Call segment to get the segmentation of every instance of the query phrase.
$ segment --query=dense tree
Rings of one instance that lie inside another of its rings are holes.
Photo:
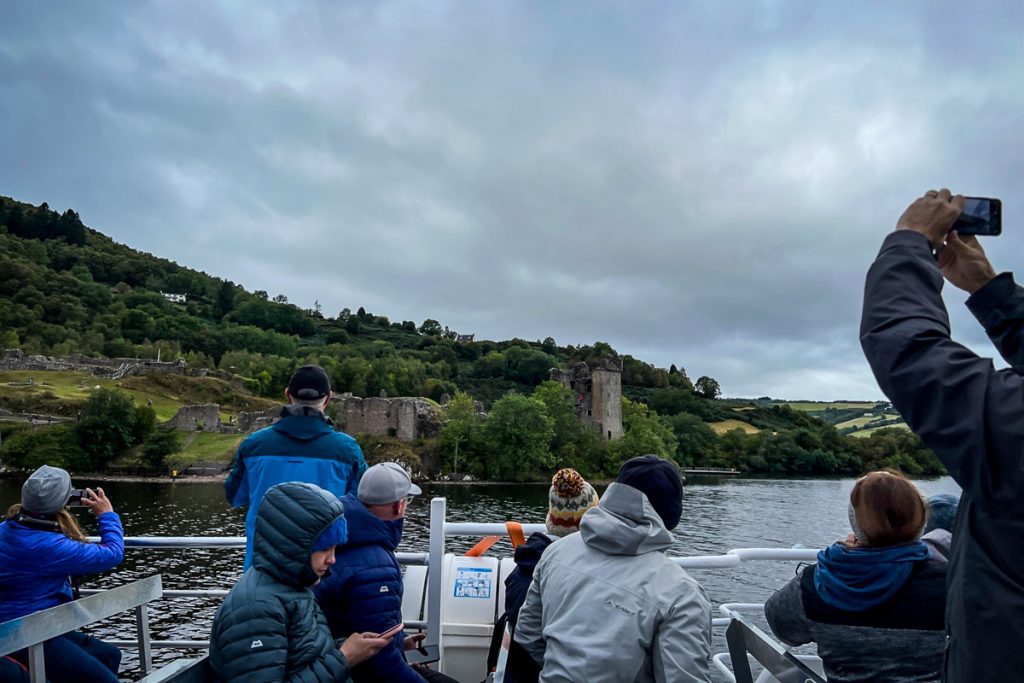
[[[484,471],[488,477],[501,480],[518,481],[528,480],[540,474],[546,474],[553,465],[549,446],[553,430],[553,420],[548,416],[546,406],[541,400],[516,394],[509,394],[494,403],[484,428],[484,436],[487,448]]]
[[[719,397],[721,393],[721,389],[719,383],[711,377],[705,376],[701,376],[694,385],[694,391],[705,399],[714,399]]]
[[[79,445],[88,457],[88,466],[97,470],[102,469],[134,443],[136,414],[134,405],[130,396],[120,391],[107,389],[98,389],[92,393],[83,406],[78,422],[75,427]]]
[[[455,476],[459,473],[460,452],[463,458],[480,453],[483,422],[472,397],[463,392],[457,392],[449,403],[445,406],[444,423],[440,436],[440,442],[446,465]]]

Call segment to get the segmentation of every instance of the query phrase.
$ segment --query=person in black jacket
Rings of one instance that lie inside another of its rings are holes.
[[[860,336],[863,348],[878,383],[914,432],[933,450],[963,490],[953,530],[945,623],[949,634],[945,678],[947,682],[1019,680],[1024,667],[1024,535],[1024,469],[1021,465],[1024,443],[1024,353],[1021,342],[1024,325],[1024,292],[1007,272],[997,276],[976,239],[948,233],[963,208],[963,198],[944,189],[929,191],[910,205],[897,222],[897,228],[885,241],[867,276]],[[951,339],[949,321],[941,295],[943,277],[970,294],[967,305],[1012,368],[996,370],[991,362]],[[942,248],[937,262],[932,251]]]
[[[338,647],[310,588],[327,575],[335,562],[334,547],[348,539],[343,506],[334,495],[310,483],[290,482],[276,485],[266,492],[259,507],[255,527],[253,566],[246,571],[218,609],[212,627],[209,652],[210,663],[218,681],[254,683],[330,683],[348,680],[352,666],[371,657],[390,642],[391,638],[379,638],[372,634],[353,634]]]

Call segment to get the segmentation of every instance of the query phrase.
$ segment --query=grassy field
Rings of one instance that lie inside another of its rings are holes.
[[[863,427],[879,420],[894,420],[900,416],[896,415],[888,415],[888,414],[881,417],[873,415],[869,417],[858,418],[837,424],[835,429],[848,429],[851,427]]]
[[[810,412],[823,411],[829,408],[840,409],[852,409],[854,408],[868,410],[872,409],[876,404],[872,402],[833,402],[829,403],[823,402],[801,401],[783,402],[776,403],[773,405],[785,405],[790,407],[795,410]]]
[[[738,428],[743,430],[746,434],[754,434],[759,432],[759,429],[745,422],[738,420],[723,420],[725,421],[706,423],[716,434],[721,435]]]
[[[126,388],[120,382],[102,378],[82,372],[30,371],[2,371],[0,375],[0,396],[31,401],[37,399],[45,403],[48,393],[60,402],[75,404],[85,402],[92,391],[97,387],[108,389],[119,389],[130,394],[137,404],[144,405],[151,399],[159,421],[170,420],[183,403],[153,392],[136,388]]]
[[[227,434],[196,432],[186,437],[184,450],[169,457],[168,462],[173,467],[181,468],[195,463],[208,461],[228,463],[230,462],[238,446],[246,435],[238,434]]]
[[[860,438],[870,437],[872,433],[881,429],[894,428],[909,430],[909,426],[905,423],[899,423],[890,425],[857,431],[850,433],[849,436]]]
[[[0,398],[25,408],[19,412],[28,412],[74,414],[66,409],[68,405],[83,403],[96,387],[120,390],[130,394],[137,405],[146,405],[151,401],[159,422],[171,419],[183,404],[214,402],[223,404],[226,399],[235,404],[235,410],[259,410],[275,403],[267,399],[233,393],[229,384],[220,379],[152,375],[127,377],[117,381],[102,378],[83,372],[37,371],[0,371]],[[221,419],[227,421],[238,412],[222,408]]]

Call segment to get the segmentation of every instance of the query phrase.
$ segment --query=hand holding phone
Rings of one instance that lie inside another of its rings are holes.
[[[404,627],[404,623],[399,623],[384,632],[378,634],[377,638],[388,638],[396,634],[401,631]]]

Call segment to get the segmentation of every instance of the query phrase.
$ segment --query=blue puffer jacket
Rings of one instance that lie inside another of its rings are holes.
[[[402,574],[395,553],[402,534],[403,520],[382,520],[376,517],[352,494],[341,499],[345,509],[349,533],[348,543],[336,549],[336,563],[331,573],[314,590],[335,638],[346,637],[353,633],[368,632],[382,633],[402,621]],[[352,679],[359,683],[377,681],[423,683],[423,679],[405,660],[402,648],[405,634],[401,632],[394,636],[391,644],[369,660],[353,668]]]
[[[269,491],[260,505],[256,528],[254,561],[220,606],[212,623],[209,654],[216,680],[231,683],[332,683],[349,680],[349,665],[334,640],[310,589],[318,578],[311,565],[311,552],[319,536],[329,527],[345,517],[345,511],[336,497],[313,485],[294,482],[278,486]]]
[[[234,507],[249,505],[246,517],[247,546],[244,568],[248,569],[252,562],[252,543],[257,509],[266,491],[274,485],[289,481],[301,481],[315,484],[339,497],[355,491],[366,466],[359,444],[349,435],[334,430],[333,425],[321,412],[305,406],[289,405],[283,408],[280,421],[249,436],[239,447],[225,485],[227,499]]]
[[[119,565],[124,560],[123,529],[118,515],[112,511],[99,515],[98,520],[101,543],[92,543],[73,540],[58,532],[31,528],[10,520],[0,523],[0,623],[65,603],[73,599],[69,577],[104,571]]]

